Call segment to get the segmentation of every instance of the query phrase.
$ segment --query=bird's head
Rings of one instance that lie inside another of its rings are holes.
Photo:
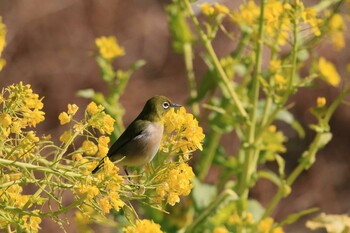
[[[181,105],[176,104],[172,103],[170,99],[164,96],[154,96],[147,101],[143,109],[138,118],[144,119],[147,120],[154,122],[161,121],[164,115],[173,107],[180,107]]]

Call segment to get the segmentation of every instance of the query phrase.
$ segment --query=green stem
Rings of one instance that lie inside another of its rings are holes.
[[[215,212],[215,208],[216,210],[220,205],[223,202],[229,197],[233,198],[232,199],[231,201],[237,200],[238,197],[236,193],[231,190],[227,189],[221,193],[207,208],[202,211],[201,212],[199,216],[195,218],[191,225],[186,228],[185,233],[189,233],[196,232],[196,229],[207,217]]]
[[[341,93],[328,109],[323,120],[323,121],[328,123],[335,110],[336,110],[343,100],[350,92],[350,88],[349,88],[345,90],[341,92]],[[280,186],[277,192],[270,202],[263,215],[262,218],[264,218],[270,215],[282,198],[286,196],[283,190],[283,186]],[[303,159],[301,163],[296,167],[288,177],[286,181],[286,185],[291,186],[299,175],[309,166],[308,161],[308,159]],[[313,141],[310,145],[308,150],[306,152],[305,151],[303,156],[308,157],[312,157],[316,156],[316,154],[319,148],[319,143],[321,139],[321,137],[324,132],[318,132],[315,137]]]
[[[297,54],[299,46],[298,25],[299,21],[298,17],[294,19],[293,28],[293,37],[294,41],[292,51],[292,68],[289,79],[288,80],[286,92],[285,92],[283,97],[280,103],[270,115],[268,118],[264,114],[264,123],[258,133],[257,137],[259,140],[263,134],[269,126],[275,119],[276,116],[284,106],[288,100],[293,91],[294,90],[292,90],[297,71]]]
[[[197,98],[198,94],[197,95],[196,85],[195,76],[193,68],[193,61],[192,46],[190,42],[187,42],[183,44],[184,58],[186,70],[188,81],[189,90],[191,99],[193,100]],[[199,115],[199,106],[196,100],[191,105],[191,106],[194,116],[198,117]]]
[[[255,172],[257,164],[256,164],[258,153],[258,148],[253,145],[257,143],[256,138],[257,114],[258,109],[259,95],[260,86],[259,83],[259,76],[261,72],[262,58],[262,54],[264,39],[264,9],[265,5],[264,0],[260,4],[260,16],[259,21],[258,42],[256,50],[256,64],[253,75],[252,80],[253,83],[252,88],[252,102],[253,100],[252,110],[249,117],[250,119],[249,129],[248,136],[248,141],[247,156],[244,161],[243,169],[243,173],[239,185],[239,192],[241,199],[247,199],[249,190],[249,186],[251,175]]]
[[[67,141],[62,149],[62,150],[57,156],[55,159],[51,168],[50,171],[54,171],[58,165],[58,161],[60,161],[70,145],[72,144],[74,140],[79,134],[79,132],[75,132],[69,140]],[[23,209],[27,209],[31,203],[32,200],[36,200],[41,194],[44,190],[46,188],[47,184],[42,185],[44,186],[40,186],[40,187],[25,204],[23,207]],[[50,181],[54,175],[54,173],[50,173],[46,178],[47,182],[51,182]],[[87,124],[85,124],[83,128],[85,129],[87,126]],[[21,163],[20,165],[24,166],[25,163]],[[34,166],[36,165],[28,164],[26,165],[30,165]],[[13,162],[17,164],[20,162]],[[28,167],[24,167],[25,169]]]
[[[185,6],[194,25],[199,34],[200,37],[208,53],[212,59],[216,69],[220,76],[221,80],[224,84],[223,86],[226,88],[233,102],[242,116],[245,118],[248,116],[247,113],[243,107],[241,102],[238,97],[224,70],[221,65],[219,60],[213,48],[210,40],[208,37],[201,28],[198,19],[197,19],[189,2],[189,0],[184,0]]]
[[[221,137],[221,133],[218,132],[214,130],[212,130],[209,140],[210,140],[207,147],[208,149],[205,150],[206,153],[204,155],[202,159],[201,157],[201,162],[198,168],[199,174],[198,176],[201,181],[203,181],[206,177],[208,173],[210,167],[212,163],[218,144],[219,141]]]

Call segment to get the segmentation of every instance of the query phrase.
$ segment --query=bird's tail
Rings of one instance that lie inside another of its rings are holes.
[[[96,167],[92,172],[92,174],[94,174],[102,168],[104,164],[104,161],[105,157],[101,159],[99,163]]]

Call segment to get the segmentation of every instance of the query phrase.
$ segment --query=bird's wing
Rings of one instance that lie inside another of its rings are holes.
[[[108,152],[107,156],[110,157],[117,154],[120,149],[134,139],[139,137],[143,134],[145,127],[148,123],[147,121],[137,119],[128,126],[128,127],[111,147]],[[143,129],[144,130],[139,130],[139,129]]]

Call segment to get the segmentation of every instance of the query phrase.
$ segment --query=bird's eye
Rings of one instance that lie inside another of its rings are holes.
[[[165,102],[162,103],[162,107],[165,109],[168,109],[170,107],[170,103],[165,101]]]

